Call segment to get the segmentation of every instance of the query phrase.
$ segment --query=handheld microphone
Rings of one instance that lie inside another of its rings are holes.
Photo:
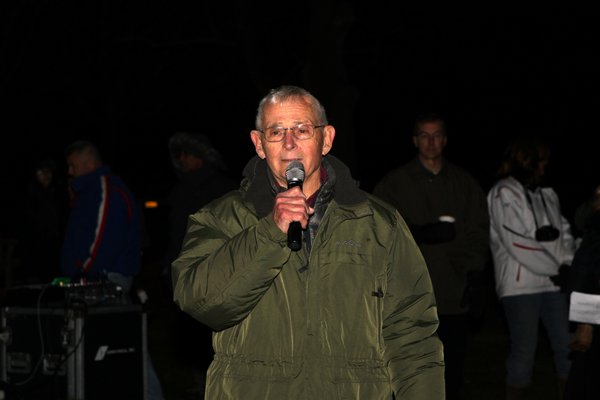
[[[286,177],[288,189],[298,186],[302,189],[302,186],[305,175],[303,164],[299,161],[295,160],[290,162],[286,170]],[[302,246],[302,230],[300,222],[294,221],[289,224],[287,242],[289,248],[294,251],[300,250]]]

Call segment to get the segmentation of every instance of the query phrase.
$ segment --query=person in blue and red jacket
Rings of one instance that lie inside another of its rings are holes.
[[[139,213],[132,193],[121,179],[112,173],[110,167],[104,165],[97,146],[88,141],[80,140],[69,145],[65,151],[69,174],[72,178],[70,185],[73,194],[72,207],[67,224],[61,259],[61,270],[64,275],[73,279],[96,280],[106,278],[121,285],[126,292],[130,289],[134,277],[141,271],[141,227],[139,221]]]
[[[83,281],[107,280],[121,286],[125,294],[129,295],[134,278],[141,270],[141,230],[140,217],[134,196],[122,179],[112,173],[110,168],[104,164],[97,146],[90,141],[80,140],[69,145],[65,151],[68,173],[72,179],[70,183],[72,199],[71,210],[67,223],[61,258],[61,269],[63,274],[73,280]],[[148,357],[148,375],[147,398],[151,400],[163,400],[162,387],[152,363]]]

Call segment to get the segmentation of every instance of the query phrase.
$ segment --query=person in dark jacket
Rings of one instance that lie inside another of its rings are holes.
[[[448,400],[460,399],[469,326],[469,312],[481,308],[482,296],[468,296],[481,292],[481,287],[473,284],[482,282],[482,272],[489,260],[488,234],[489,230],[489,220],[485,195],[477,181],[464,169],[448,161],[443,154],[447,141],[445,121],[438,114],[423,114],[416,118],[412,139],[417,151],[415,158],[385,174],[375,186],[373,193],[397,208],[401,215],[406,221],[424,257],[431,276],[437,302],[440,321],[439,335],[444,345],[446,394]]]
[[[24,269],[26,274],[25,281],[29,283],[48,283],[60,275],[60,254],[68,212],[68,194],[66,185],[59,173],[56,163],[52,158],[44,157],[37,162],[33,178],[28,187],[26,202],[26,212],[27,222],[21,250],[23,255]]]
[[[169,244],[167,249],[164,273],[170,275],[170,265],[178,256],[186,229],[189,216],[211,201],[238,187],[239,182],[228,176],[226,164],[218,151],[211,143],[209,137],[200,133],[178,132],[170,137],[168,145],[172,163],[178,179],[171,189],[166,200],[166,205],[169,211]]]
[[[168,208],[169,221],[168,244],[164,260],[163,275],[170,291],[170,266],[179,254],[186,230],[189,216],[211,201],[238,187],[240,183],[227,175],[227,167],[222,157],[206,135],[200,133],[178,132],[169,138],[168,146],[172,163],[178,179],[171,189],[165,203]],[[188,396],[203,391],[204,377],[213,354],[210,345],[212,330],[180,310],[176,305],[172,304],[173,309],[170,315],[175,319],[171,326],[176,359],[188,367],[189,375],[189,388],[181,388]]]
[[[574,340],[571,344],[571,357],[572,363],[566,383],[565,394],[565,399],[571,400],[592,400],[600,397],[600,382],[598,378],[600,371],[600,351],[599,324],[586,322],[575,322]],[[569,279],[569,291],[598,296],[600,295],[600,185],[594,191],[591,201],[587,202],[589,212],[582,227],[583,237],[572,261]]]
[[[444,398],[442,345],[436,334],[438,323],[435,299],[425,263],[406,225],[396,210],[360,189],[345,165],[329,153],[336,133],[319,101],[306,90],[293,86],[283,86],[269,92],[259,103],[255,129],[249,134],[257,154],[246,166],[240,188],[210,203],[190,217],[181,253],[172,266],[175,302],[186,312],[213,329],[214,358],[208,370],[205,395],[206,399],[349,399],[388,400],[392,398],[433,400]],[[299,238],[290,233],[297,222],[301,227]]]

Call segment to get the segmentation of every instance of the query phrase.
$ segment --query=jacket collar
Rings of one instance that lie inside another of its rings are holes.
[[[253,204],[258,215],[262,217],[268,214],[272,210],[274,203],[274,198],[277,191],[277,187],[265,160],[261,159],[255,155],[248,163],[244,169],[243,173],[242,190],[245,190],[245,199]],[[328,179],[320,190],[319,197],[324,198],[332,198],[341,205],[351,206],[365,201],[367,197],[365,193],[359,189],[359,185],[357,181],[352,178],[350,171],[347,166],[334,156],[328,155],[322,159],[322,165],[327,171]]]
[[[112,172],[108,166],[104,165],[89,173],[78,177],[73,179],[70,184],[74,192],[79,192],[94,184],[101,176],[110,174]]]
[[[412,169],[413,173],[422,178],[433,178],[437,176],[444,175],[446,172],[447,160],[442,156],[440,171],[436,174],[432,172],[423,165],[418,156],[415,156],[412,161]]]

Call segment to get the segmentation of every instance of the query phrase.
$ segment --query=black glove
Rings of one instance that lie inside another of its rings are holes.
[[[418,244],[422,243],[431,244],[444,243],[453,240],[456,234],[454,223],[439,221],[438,222],[420,225],[410,225],[409,228],[415,240]]]
[[[560,286],[561,292],[566,293],[568,288],[568,284],[570,275],[570,266],[564,264],[560,265],[558,274],[550,277],[551,281],[553,282],[555,286]]]

